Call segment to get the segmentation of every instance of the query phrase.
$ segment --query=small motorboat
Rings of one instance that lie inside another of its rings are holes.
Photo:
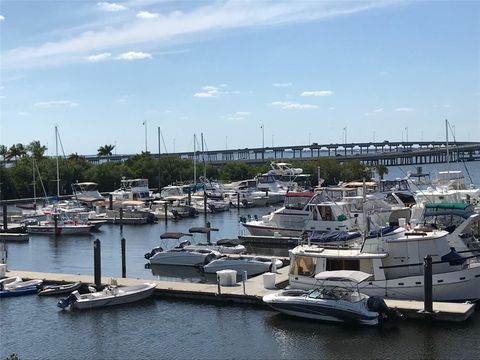
[[[41,289],[38,291],[37,295],[42,296],[47,296],[65,294],[70,293],[80,288],[82,284],[81,282],[77,282],[68,284],[49,285],[45,286]]]
[[[41,280],[34,280],[22,281],[22,279],[18,277],[11,278],[3,279],[3,281],[0,285],[0,297],[9,297],[26,295],[33,294],[37,293],[39,287],[44,282]]]
[[[222,254],[241,254],[246,252],[246,247],[240,243],[239,239],[224,239],[222,240],[218,240],[215,244],[203,243],[188,245],[184,246],[184,249],[189,250],[197,250],[204,249],[216,251]]]
[[[373,275],[358,271],[341,270],[339,271],[327,271],[316,274],[315,279],[324,281],[322,285],[312,290],[291,289],[283,290],[277,293],[264,296],[263,301],[271,307],[276,310],[289,315],[305,318],[332,322],[353,323],[364,325],[377,325],[380,320],[394,317],[399,315],[395,309],[389,309],[381,297],[375,296],[368,296],[359,292],[358,284],[369,278]],[[339,286],[325,285],[329,281],[346,283],[345,287]]]
[[[77,290],[73,291],[71,295],[64,299],[61,299],[57,304],[57,306],[63,309],[70,307],[70,309],[87,309],[124,304],[142,300],[151,296],[155,288],[156,284],[150,283],[144,283],[146,284],[132,286],[120,287],[110,285],[101,291],[84,294],[80,294]]]
[[[277,268],[283,267],[283,262],[279,259],[265,256],[247,255],[241,255],[237,256],[233,255],[223,256],[217,259],[214,259],[203,266],[204,273],[216,273],[217,271],[229,269],[230,270],[235,270],[240,273],[246,271],[248,276],[254,276],[272,270],[274,266]]]
[[[144,257],[149,260],[151,264],[164,265],[195,266],[199,266],[207,263],[221,255],[216,251],[205,248],[198,248],[186,249],[187,246],[191,245],[190,241],[185,241],[171,249],[165,250],[160,246],[153,249],[148,253],[146,253]],[[191,234],[178,232],[170,233],[165,233],[160,236],[161,239],[174,239],[178,240],[184,236],[192,236]]]

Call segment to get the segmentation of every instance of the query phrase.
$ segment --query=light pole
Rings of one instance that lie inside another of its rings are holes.
[[[173,138],[173,153],[175,153],[175,138]]]
[[[408,144],[408,127],[409,126],[405,127],[406,135],[406,141]]]
[[[147,145],[147,121],[146,119],[143,123],[143,124],[145,128],[145,154],[148,150]]]
[[[348,143],[347,142],[347,127],[344,127],[343,130],[344,140],[344,144]]]
[[[264,135],[264,126],[262,123],[261,127],[262,131],[262,159],[264,159],[265,151]]]
[[[272,134],[272,147],[274,147],[274,134]]]

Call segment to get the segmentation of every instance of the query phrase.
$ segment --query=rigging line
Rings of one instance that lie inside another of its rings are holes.
[[[59,140],[63,155],[64,159],[66,159],[65,150],[64,152],[63,144],[61,138],[60,133],[58,129],[58,126],[57,129],[57,135]]]
[[[166,154],[168,155],[169,153],[167,149],[165,141],[163,136],[163,132],[161,132],[161,141],[163,142],[165,153]]]
[[[454,142],[454,144],[457,144],[455,133],[449,121],[447,119],[447,123],[453,138]],[[471,184],[473,184],[473,181],[468,169],[465,162],[463,158],[461,160],[463,164],[470,181]]]
[[[36,161],[35,163],[35,167],[37,171],[41,185],[42,185],[42,189],[44,193],[45,197],[46,200],[48,204],[50,204],[46,190],[42,179],[41,174],[38,167],[38,163]]]

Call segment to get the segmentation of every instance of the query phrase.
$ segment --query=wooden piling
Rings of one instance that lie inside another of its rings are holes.
[[[122,278],[126,278],[126,241],[124,237],[122,237],[121,242],[121,254],[122,272]]]
[[[6,233],[8,229],[8,221],[7,205],[5,202],[3,205],[3,229]]]
[[[99,239],[94,240],[94,282],[98,290],[101,286],[101,243]]]
[[[120,233],[123,234],[123,207],[120,207],[119,211],[120,219]]]
[[[427,255],[424,259],[424,313],[433,313],[433,297],[432,274],[432,259],[430,255]]]

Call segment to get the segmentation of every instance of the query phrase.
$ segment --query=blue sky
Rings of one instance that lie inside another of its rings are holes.
[[[262,146],[262,123],[265,146],[342,142],[345,127],[348,141],[401,140],[408,136],[409,140],[437,140],[445,137],[444,119],[449,118],[458,140],[480,141],[480,1],[190,1],[136,0],[111,2],[85,1],[0,0],[1,71],[0,76],[0,143],[8,145],[39,140],[54,152],[54,125],[58,126],[65,153],[95,154],[99,146],[116,143],[117,153],[138,153],[145,149],[145,120],[147,125],[148,149],[154,153],[158,149],[157,128],[161,127],[167,151],[188,151],[193,149],[193,135],[203,132],[208,150]]]

